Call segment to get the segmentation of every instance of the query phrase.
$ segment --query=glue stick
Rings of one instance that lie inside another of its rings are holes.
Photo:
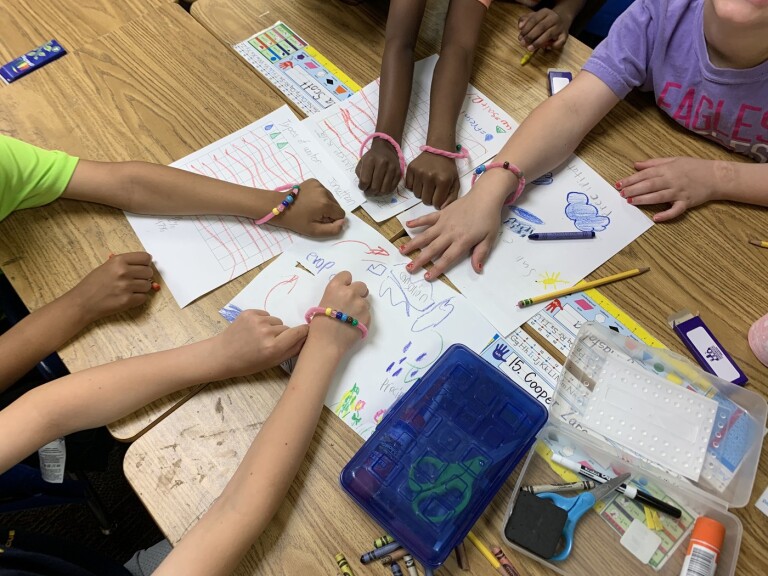
[[[714,576],[725,535],[725,527],[720,523],[705,516],[699,516],[695,522],[685,559],[680,576]]]

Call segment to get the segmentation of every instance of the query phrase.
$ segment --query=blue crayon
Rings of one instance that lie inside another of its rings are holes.
[[[383,557],[400,548],[400,544],[396,542],[391,543],[386,545],[375,549],[362,555],[360,559],[362,564],[368,564]]]
[[[403,572],[399,566],[396,562],[394,562],[390,565],[393,576],[403,576]]]
[[[558,232],[532,233],[527,237],[531,240],[567,240],[590,239],[595,238],[596,235],[594,231],[578,231],[574,232]]]

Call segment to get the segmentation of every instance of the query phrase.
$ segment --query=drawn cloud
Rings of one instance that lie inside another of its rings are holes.
[[[610,222],[610,217],[599,215],[598,210],[595,206],[589,203],[589,199],[586,194],[579,192],[569,192],[567,195],[567,204],[565,208],[565,214],[574,224],[577,229],[581,231],[591,231],[600,232],[606,230]]]

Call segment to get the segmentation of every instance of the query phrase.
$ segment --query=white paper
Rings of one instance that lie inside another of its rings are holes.
[[[127,218],[147,251],[153,255],[155,264],[178,304],[183,307],[202,295],[235,278],[280,253],[293,243],[295,235],[286,230],[269,226],[257,226],[251,219],[240,217],[214,216],[182,217],[145,216],[126,213]],[[323,149],[307,132],[286,105],[246,127],[170,165],[222,180],[262,189],[272,189],[314,178],[327,187],[345,210],[350,210],[360,205],[364,198],[361,192],[342,174],[332,168],[333,164]]]
[[[361,156],[361,146],[366,137],[375,131],[378,110],[379,90],[379,79],[369,84],[345,101],[311,116],[304,121],[318,140],[326,147],[345,173],[357,184],[355,169]],[[458,118],[456,132],[458,143],[469,152],[469,159],[456,160],[460,177],[496,154],[517,125],[512,118],[482,93],[470,84]],[[420,146],[425,145],[428,126],[431,81],[437,59],[436,54],[416,63],[411,98],[402,141],[402,149],[407,164],[421,153]],[[369,197],[364,207],[374,220],[381,222],[420,202],[411,191],[405,189],[402,180],[395,193],[378,197]]]
[[[391,405],[416,382],[450,345],[459,342],[480,353],[494,337],[507,347],[512,348],[466,299],[443,283],[427,283],[419,276],[412,276],[403,268],[410,260],[400,255],[387,240],[353,216],[350,227],[342,240],[308,241],[295,245],[264,270],[221,311],[231,322],[241,310],[254,307],[268,310],[290,325],[304,322],[304,313],[309,307],[317,305],[330,278],[342,270],[350,271],[354,280],[363,280],[369,288],[372,319],[368,338],[354,347],[337,371],[325,404],[363,437],[368,437]],[[296,267],[296,261],[310,269],[316,276]],[[355,229],[362,233],[353,238]]]
[[[546,303],[520,309],[516,305],[518,301],[558,289],[573,286],[650,228],[653,223],[641,211],[627,203],[625,199],[582,160],[573,155],[563,166],[528,185],[517,204],[504,209],[497,242],[481,274],[474,273],[468,256],[446,273],[448,278],[490,319],[501,333],[508,334],[543,309]],[[597,238],[589,240],[551,241],[533,241],[526,238],[533,232],[556,232],[594,229]],[[397,217],[403,224],[414,217],[434,211],[427,207],[417,207]],[[422,230],[405,228],[407,233],[414,235]]]

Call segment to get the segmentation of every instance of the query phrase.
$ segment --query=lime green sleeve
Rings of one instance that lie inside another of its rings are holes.
[[[77,165],[78,159],[59,151],[48,151],[0,134],[0,220],[4,219],[13,211],[26,208],[41,206],[58,198],[65,190]]]

